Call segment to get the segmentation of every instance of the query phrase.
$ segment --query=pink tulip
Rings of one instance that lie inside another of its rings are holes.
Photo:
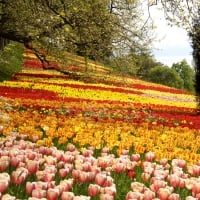
[[[184,160],[179,159],[177,165],[179,166],[177,167],[184,168],[186,165],[188,163]]]
[[[198,198],[195,198],[191,196],[187,196],[185,200],[198,200]]]
[[[169,182],[171,186],[175,188],[179,187],[180,181],[180,177],[175,174],[171,174],[168,179],[169,179]]]
[[[73,200],[75,195],[74,194],[73,192],[63,192],[61,196],[61,200]]]
[[[16,197],[14,196],[9,195],[11,194],[6,194],[2,196],[1,200],[16,200]]]
[[[168,200],[180,200],[180,195],[178,194],[173,193],[169,195]]]
[[[79,178],[80,170],[73,169],[72,172],[72,178],[77,179]]]
[[[66,169],[64,168],[60,169],[59,170],[59,175],[61,178],[65,178],[69,173],[69,169],[67,167]]]
[[[70,143],[68,143],[67,146],[66,150],[71,152],[75,151],[75,145],[74,145]]]
[[[73,168],[73,164],[69,163],[65,163],[64,166],[64,168],[69,169],[69,172],[72,172]]]
[[[155,159],[155,153],[153,152],[147,152],[145,155],[145,160],[151,162]]]
[[[97,195],[98,193],[99,195],[100,188],[101,187],[95,184],[90,184],[88,188],[88,192],[89,196],[93,197]]]
[[[63,157],[63,161],[68,163],[72,163],[74,160],[74,156],[69,154],[64,154]]]
[[[43,181],[48,182],[49,182],[53,181],[55,177],[55,173],[50,173],[46,172],[48,173],[45,172],[43,176]]]
[[[164,165],[168,164],[168,159],[164,158],[159,161],[161,165],[166,166]]]
[[[63,191],[68,191],[72,188],[73,184],[73,179],[66,179],[68,180],[64,180],[60,182],[60,184],[63,188]]]
[[[135,192],[129,191],[126,196],[126,200],[133,200],[131,199],[138,200],[143,199],[144,196],[145,195],[139,192]]]
[[[79,173],[79,179],[82,183],[86,183],[89,179],[89,175],[88,172],[81,171],[83,172]]]
[[[22,184],[24,182],[28,175],[28,170],[23,168],[18,168],[17,170],[12,172],[11,177],[12,182],[16,184]]]
[[[83,149],[82,154],[84,157],[88,157],[93,155],[93,150],[85,149]]]
[[[39,169],[39,165],[38,161],[30,160],[27,161],[27,166],[26,167],[28,170],[30,174],[35,174],[38,169]]]
[[[200,193],[196,194],[195,193],[195,198],[200,199]]]
[[[110,194],[108,195],[115,196],[116,194],[116,190],[115,185],[113,185],[109,187],[102,187],[101,189],[101,193],[106,194]]]
[[[100,186],[104,186],[105,182],[106,182],[107,176],[104,174],[99,173],[99,174],[96,175],[95,179],[95,183],[99,185]]]
[[[105,169],[107,166],[108,168],[109,162],[108,158],[100,157],[98,159],[98,166],[102,168],[103,169]]]
[[[16,166],[17,168],[20,162],[20,159],[17,157],[13,156],[11,157],[10,158],[10,162],[11,166],[16,168]]]
[[[113,171],[117,172],[118,173],[124,172],[125,171],[125,167],[124,163],[118,162],[114,164],[113,167]]]
[[[0,159],[0,172],[2,172],[6,171],[9,165],[9,160],[4,159],[6,160],[2,159]]]
[[[200,182],[195,181],[193,184],[192,188],[192,192],[193,196],[194,196],[199,193],[200,193]]]
[[[112,195],[106,194],[100,194],[100,200],[114,200],[114,197]]]
[[[124,149],[123,149],[121,153],[123,155],[128,155],[129,151],[130,150]]]
[[[193,165],[192,168],[192,175],[195,176],[199,176],[200,174],[200,166],[196,165]]]
[[[149,173],[142,173],[141,175],[142,179],[144,182],[148,182],[150,180],[151,176]]]
[[[0,193],[4,193],[7,189],[9,184],[8,180],[4,179],[5,180],[1,179],[0,180]]]
[[[46,190],[38,189],[33,189],[32,193],[32,197],[41,198],[46,197]]]
[[[134,161],[138,162],[140,159],[140,154],[132,154],[131,156],[131,160]]]
[[[113,185],[113,178],[110,176],[106,176],[106,179],[103,185],[103,187],[109,187]]]
[[[109,153],[109,148],[107,147],[103,147],[101,151],[103,152],[101,153]]]
[[[85,172],[91,171],[91,167],[92,169],[91,164],[90,162],[84,162],[82,166],[83,167],[83,171],[87,171]]]
[[[53,151],[52,154],[52,156],[56,158],[58,160],[56,161],[61,161],[63,157],[63,153],[64,155],[63,151],[56,150],[58,151]]]
[[[155,192],[156,192],[161,188],[162,188],[166,187],[167,183],[165,181],[161,180],[157,179],[159,180],[154,180],[152,184],[150,185],[150,189]]]
[[[152,191],[148,189],[149,190],[145,190],[144,193],[144,200],[151,200],[155,198],[155,192]]]
[[[138,192],[143,193],[144,192],[144,188],[145,188],[144,184],[139,182],[132,182],[131,184],[131,188],[134,192]]]
[[[179,186],[180,188],[184,188],[185,186],[185,179],[181,178],[180,179]]]
[[[26,193],[28,194],[32,194],[33,189],[35,189],[36,185],[36,183],[34,182],[27,182],[26,185]]]
[[[158,194],[158,198],[161,200],[167,200],[171,193],[171,191],[167,188],[160,188],[157,193]]]
[[[49,188],[47,192],[47,199],[50,200],[57,200],[59,196],[59,190],[54,188]]]

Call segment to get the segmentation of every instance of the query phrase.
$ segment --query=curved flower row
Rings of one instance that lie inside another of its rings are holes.
[[[72,80],[69,76],[65,76],[57,72],[26,70],[16,74],[11,81],[6,81],[0,84],[0,95],[8,98],[0,98],[0,199],[57,200],[71,199],[76,200],[127,200],[136,199],[163,200],[196,199],[200,198],[200,145],[200,116],[195,115],[195,97],[182,91],[132,78],[126,76],[126,84],[122,77],[105,74],[99,78],[96,74],[91,83]],[[30,59],[27,55],[26,59]]]

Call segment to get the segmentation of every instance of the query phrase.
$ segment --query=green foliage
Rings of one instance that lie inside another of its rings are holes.
[[[195,75],[194,71],[189,65],[186,60],[183,60],[183,61],[176,63],[175,62],[172,66],[172,70],[173,68],[179,75],[183,81],[184,82],[183,85],[183,89],[184,89],[190,92],[194,92],[194,81]]]
[[[199,111],[200,109],[200,6],[198,6],[198,11],[196,16],[193,20],[193,25],[192,29],[189,34],[190,37],[192,42],[193,54],[194,65],[195,73],[195,90],[197,98],[198,106]]]
[[[88,58],[102,62],[115,53],[123,55],[133,48],[136,52],[149,49],[149,44],[151,44],[151,30],[148,23],[145,23],[141,17],[143,15],[140,10],[138,1],[119,1],[97,0],[71,0],[67,1],[59,0],[55,1],[45,0],[19,0],[15,3],[11,0],[0,1],[0,6],[2,9],[2,13],[0,13],[0,36],[12,40],[26,44],[24,45],[35,50],[42,48],[46,50],[54,50],[59,56],[60,52],[57,50],[73,52],[84,57],[86,62]]]
[[[22,66],[22,56],[24,48],[22,47],[24,46],[19,43],[15,42],[11,42],[5,47],[3,52],[0,52],[0,81],[11,78],[13,73],[21,70]]]
[[[182,79],[180,77],[176,71],[166,66],[156,66],[151,69],[150,70],[148,76],[148,80],[155,83],[163,84],[168,86],[177,88],[182,89],[183,89],[184,83]]]

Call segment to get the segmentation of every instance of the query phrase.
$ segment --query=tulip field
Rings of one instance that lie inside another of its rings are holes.
[[[195,96],[185,91],[161,85],[143,81],[133,77],[117,75],[105,67],[92,65],[86,72],[83,66],[69,66],[65,69],[77,74],[76,78],[52,69],[43,70],[39,61],[30,51],[24,51],[24,59],[23,70],[14,74],[12,79],[0,82],[0,200],[7,200],[107,200],[191,200],[200,199],[200,117],[197,113]],[[58,68],[57,63],[52,63]]]

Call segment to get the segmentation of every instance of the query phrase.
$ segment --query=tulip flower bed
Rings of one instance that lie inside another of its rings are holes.
[[[4,200],[21,199],[35,200],[39,199],[60,200],[121,200],[142,199],[146,200],[157,199],[165,200],[192,199],[200,199],[200,117],[196,114],[196,105],[194,96],[183,91],[129,77],[122,77],[112,74],[106,74],[104,69],[101,74],[90,73],[90,77],[86,80],[73,80],[70,76],[64,75],[58,72],[49,70],[44,71],[33,62],[33,57],[30,53],[25,56],[24,65],[33,64],[34,69],[24,70],[20,73],[16,73],[12,80],[0,83],[0,144],[0,199]],[[80,76],[84,75],[79,71]]]

